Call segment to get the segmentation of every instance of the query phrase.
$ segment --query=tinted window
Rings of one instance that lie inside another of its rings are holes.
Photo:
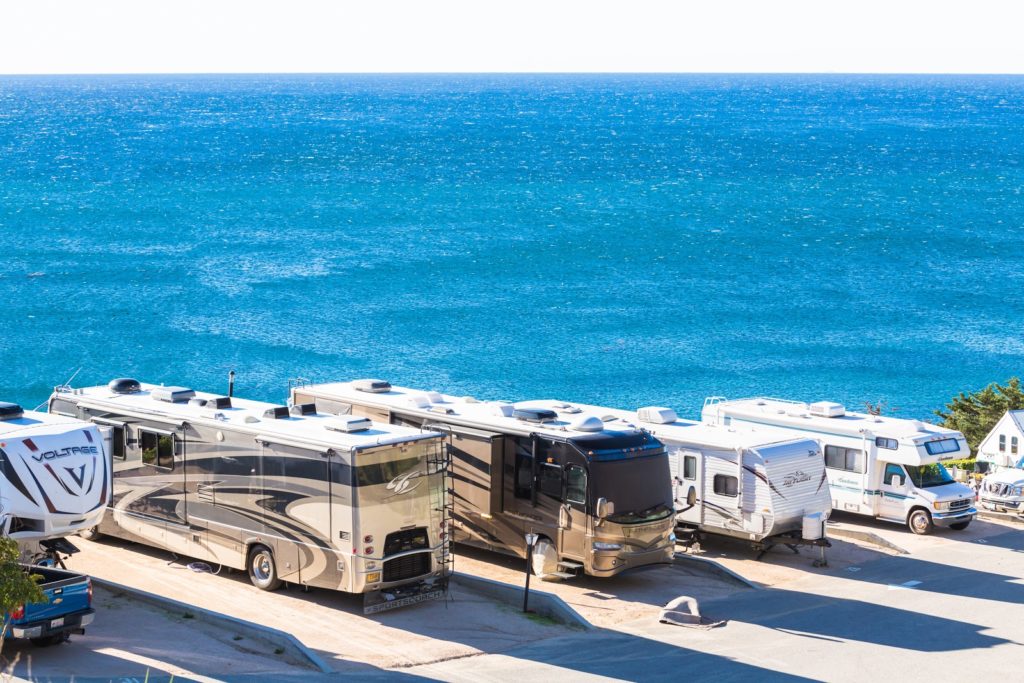
[[[540,492],[545,495],[561,500],[562,496],[562,471],[560,466],[548,463],[542,463],[540,471]]]
[[[683,479],[694,480],[696,476],[696,456],[688,455],[684,456],[683,467]]]
[[[575,465],[570,465],[566,471],[567,488],[566,489],[566,498],[567,502],[585,505],[586,499],[586,491],[587,477],[586,472],[582,467]]]
[[[734,476],[719,474],[715,474],[713,482],[713,489],[715,494],[729,496],[738,496],[738,479]]]
[[[862,451],[856,449],[852,449],[834,446],[825,446],[825,463],[828,468],[854,472],[859,473],[863,473],[864,469],[864,460]]]
[[[955,452],[959,450],[959,445],[957,439],[943,439],[943,440],[928,442],[924,445],[928,454],[934,455],[946,453]]]
[[[514,490],[515,497],[527,499],[531,498],[533,485],[532,480],[532,473],[533,461],[531,440],[524,438],[515,439],[516,448]]]
[[[116,460],[121,461],[126,460],[125,435],[125,431],[124,427],[111,427],[111,457]]]
[[[887,438],[881,437],[876,437],[875,441],[876,447],[892,450],[898,450],[898,443],[896,439]]]
[[[906,482],[907,478],[903,469],[900,465],[892,464],[887,464],[884,473],[884,483],[887,485],[892,485],[892,480],[894,476],[899,476],[904,483]]]
[[[173,468],[174,460],[174,436],[161,434],[140,430],[139,434],[142,453],[142,460],[144,464],[148,464],[168,470]]]

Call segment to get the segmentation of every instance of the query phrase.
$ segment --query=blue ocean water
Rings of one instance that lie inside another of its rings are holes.
[[[481,398],[557,398],[626,407],[662,403],[694,417],[706,395],[773,395],[804,400],[883,401],[906,417],[927,417],[956,393],[1021,373],[1024,356],[1024,78],[1003,77],[710,76],[207,76],[0,78],[0,397],[35,406],[80,367],[77,386],[124,376],[224,392],[228,369],[237,369],[239,395],[282,400],[290,377],[326,380],[369,376]]]

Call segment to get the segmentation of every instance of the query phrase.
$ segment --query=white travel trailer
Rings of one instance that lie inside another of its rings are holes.
[[[366,595],[365,611],[372,612],[443,596],[449,568],[447,466],[441,434],[317,412],[312,405],[285,406],[199,392],[186,388],[143,384],[131,379],[117,379],[108,385],[79,388],[60,387],[50,398],[50,413],[74,416],[109,428],[114,497],[98,531],[248,572],[252,583],[263,590],[275,590],[283,581]]]
[[[675,492],[677,525],[682,528],[746,539],[763,548],[776,544],[796,544],[827,545],[824,528],[832,503],[821,451],[816,440],[776,431],[737,431],[721,425],[711,425],[679,419],[674,410],[662,407],[647,407],[631,412],[579,405],[582,410],[601,416],[611,427],[619,421],[646,429],[664,443],[668,451]]]
[[[976,460],[979,471],[988,472],[982,483],[979,493],[979,503],[983,508],[995,511],[1024,512],[1024,410],[1010,410],[1002,417],[979,445]]]
[[[64,416],[28,411],[13,403],[0,403],[0,534],[16,539],[23,549],[47,540],[61,538],[96,525],[102,517],[110,495],[111,475],[101,433],[95,425]]]
[[[636,567],[672,561],[675,549],[672,491],[665,447],[648,432],[622,423],[610,425],[569,405],[551,401],[489,402],[394,386],[382,379],[295,386],[290,397],[293,403],[313,402],[321,409],[447,433],[452,467],[455,541],[529,558],[535,574],[545,579],[570,578],[576,572],[607,578]],[[537,535],[537,541],[528,547],[525,534]]]
[[[766,398],[731,400],[714,397],[704,400],[702,422],[744,430],[784,430],[793,435],[813,438],[821,443],[833,501],[833,509],[866,515],[907,525],[916,534],[928,534],[936,524],[958,530],[966,529],[976,514],[971,489],[954,481],[940,462],[968,456],[969,450],[964,436],[956,431],[912,420],[845,411],[842,405],[830,402],[806,403]]]

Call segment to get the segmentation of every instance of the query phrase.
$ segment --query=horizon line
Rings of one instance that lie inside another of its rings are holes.
[[[139,72],[127,71],[119,72],[0,72],[0,77],[74,77],[97,76],[920,76],[1024,76],[1024,72],[918,72],[884,71],[880,72],[862,71],[347,71],[171,71]]]

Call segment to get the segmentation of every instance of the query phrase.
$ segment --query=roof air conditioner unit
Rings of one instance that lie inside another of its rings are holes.
[[[413,394],[406,397],[407,404],[414,408],[423,409],[430,407],[430,398],[425,394]]]
[[[832,418],[845,416],[845,409],[843,405],[839,403],[822,401],[810,404],[809,406],[810,414],[814,416]]]
[[[372,426],[371,420],[365,417],[360,417],[348,415],[342,415],[329,418],[325,423],[325,428],[332,431],[347,433],[359,432],[369,430]]]
[[[678,418],[676,413],[673,409],[664,407],[642,407],[637,412],[638,419],[642,422],[653,424],[670,424],[676,422]]]
[[[496,403],[491,405],[491,412],[494,416],[501,417],[513,417],[514,411],[514,406],[510,404]]]
[[[159,401],[173,403],[186,402],[195,397],[195,392],[191,389],[183,387],[171,386],[161,386],[152,388],[150,395],[152,399]]]
[[[362,379],[353,381],[353,388],[359,391],[369,393],[386,393],[390,391],[392,387],[390,383],[384,380],[376,379]]]

